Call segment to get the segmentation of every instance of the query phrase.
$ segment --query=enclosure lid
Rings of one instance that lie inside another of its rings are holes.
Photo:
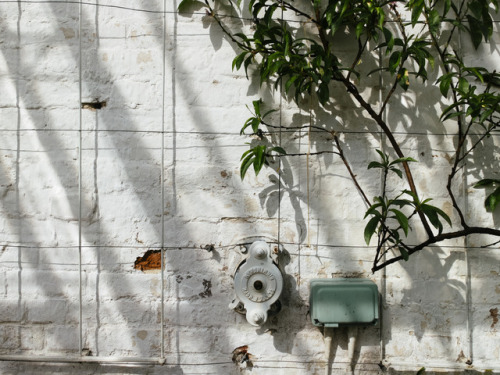
[[[379,317],[379,301],[377,285],[372,281],[368,279],[342,278],[334,279],[315,279],[310,281],[310,313],[313,324],[317,326],[337,327],[340,325],[352,325],[356,324],[365,325],[375,325]]]

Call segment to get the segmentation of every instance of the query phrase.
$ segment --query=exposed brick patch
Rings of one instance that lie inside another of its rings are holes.
[[[143,271],[152,270],[161,270],[161,250],[148,250],[143,257],[137,257],[137,258],[134,264],[134,269]]]

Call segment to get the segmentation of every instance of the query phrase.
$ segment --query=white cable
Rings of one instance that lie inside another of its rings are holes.
[[[326,360],[325,375],[330,375],[331,373],[331,355],[332,341],[334,328],[328,327],[324,327],[323,329],[325,348],[325,356]]]

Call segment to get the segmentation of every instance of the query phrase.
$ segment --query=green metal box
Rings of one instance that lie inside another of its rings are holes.
[[[336,327],[343,325],[373,325],[377,324],[379,317],[379,298],[377,285],[372,281],[368,279],[344,278],[339,278],[335,279],[315,279],[310,281],[310,313],[313,324],[317,326]]]

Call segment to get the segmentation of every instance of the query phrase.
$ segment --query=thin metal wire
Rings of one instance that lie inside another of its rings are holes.
[[[466,272],[465,288],[466,294],[465,298],[467,317],[466,325],[468,349],[468,359],[472,364],[474,359],[473,350],[473,334],[472,311],[471,305],[472,299],[471,271],[470,262],[468,251],[469,241],[469,236],[464,236],[464,252]],[[462,178],[462,192],[464,208],[465,212],[468,212],[467,174],[467,160],[464,159]],[[463,55],[462,44],[462,33],[460,29],[458,29],[458,50],[460,55]],[[461,115],[463,123],[465,119],[463,115]],[[462,157],[464,153],[464,148],[462,148]],[[464,147],[467,143],[467,139],[464,144]]]
[[[94,130],[81,129],[82,133],[88,132],[109,133],[136,133],[157,134],[161,134],[162,130],[118,129],[102,129]],[[204,135],[209,135],[218,136],[222,135],[235,136],[241,136],[240,132],[226,132],[204,131],[173,131],[165,130],[163,134],[181,134]],[[5,132],[15,132],[19,131],[26,132],[79,132],[79,130],[71,129],[55,129],[45,128],[41,129],[29,128],[22,128],[18,129],[0,129],[0,133]],[[433,133],[413,132],[393,131],[393,135],[418,136],[422,136],[426,137],[433,136],[457,136],[459,133]],[[297,132],[304,128],[308,127],[308,125],[301,127],[281,128],[276,132],[268,131],[262,133],[264,134],[275,134],[292,133]],[[359,131],[337,130],[335,134],[367,134],[367,131]],[[325,133],[325,131],[315,129],[311,129],[311,133]],[[484,133],[469,133],[470,136],[482,136]],[[500,132],[490,134],[491,137],[500,137]],[[247,137],[253,137],[253,134],[246,134]],[[373,133],[380,133],[377,131],[373,131]]]
[[[165,199],[165,188],[164,184],[165,178],[164,170],[165,166],[165,101],[166,79],[166,13],[163,14],[163,56],[162,79],[162,112],[161,127],[162,131],[161,140],[161,188],[161,315],[161,329],[160,357],[164,359],[165,353],[165,334],[164,325],[165,327],[164,306],[165,297],[164,290],[164,286],[165,280],[164,276],[165,266],[164,261],[165,249],[164,251],[165,243],[165,219],[164,215]],[[164,12],[166,12],[166,0],[163,1]]]
[[[144,249],[161,251],[161,246],[129,246],[107,245],[83,245],[82,243],[81,249],[101,249],[105,248],[112,249]],[[26,245],[13,243],[11,244],[0,244],[1,247],[10,248],[35,249],[76,249],[81,248],[77,245],[67,246],[48,246]],[[316,247],[347,249],[360,249],[373,248],[373,246],[363,245],[326,244],[317,243]],[[203,246],[165,246],[164,251],[178,251],[189,250],[198,251],[203,250]],[[425,248],[460,249],[464,249],[466,246],[452,245],[429,245]],[[472,249],[484,251],[499,251],[500,247],[469,246],[468,249],[472,250]],[[251,243],[235,243],[225,245],[215,246],[214,249],[225,249],[248,245]],[[302,243],[294,242],[288,242],[280,241],[281,244],[291,246],[298,246]],[[8,261],[2,261],[1,263],[12,263]]]
[[[382,364],[385,359],[385,351],[384,332],[383,317],[382,315],[379,321],[379,330],[380,360]],[[380,279],[381,296],[382,296],[381,307],[383,312],[383,305],[386,299],[386,269],[385,266],[382,270],[382,275]],[[382,72],[378,72],[379,88],[379,106],[378,111],[379,113],[383,102],[383,93],[382,88],[384,87],[383,82],[383,77]],[[382,49],[378,49],[379,66],[382,66],[382,62],[383,58],[381,50]],[[387,114],[385,111],[381,114],[384,116],[384,121],[388,120],[387,119]],[[380,182],[382,187],[383,181],[383,176],[380,172]],[[380,147],[384,153],[384,142],[381,142]],[[380,133],[380,137],[382,140],[386,138],[383,133]],[[386,257],[386,253],[384,250],[384,254],[382,259],[385,263]]]
[[[163,11],[129,7],[117,5],[107,4],[99,4],[81,1],[75,1],[45,0],[0,0],[0,3],[14,3],[37,4],[81,4],[91,6],[107,8],[113,8],[123,10],[133,11],[146,13],[161,14],[163,13],[168,14],[184,14],[177,11]],[[227,14],[218,14],[219,17],[225,18],[236,19],[246,21],[250,23],[255,21],[251,18],[247,18],[235,15]],[[286,19],[287,22],[294,23],[300,23],[303,21],[294,19]],[[192,12],[191,14],[200,16],[204,16],[207,14],[203,12]],[[385,23],[396,23],[401,21],[386,20]],[[500,23],[500,20],[492,20],[493,23]],[[403,18],[402,22],[411,22],[408,20]],[[422,22],[417,22],[418,24]]]
[[[80,3],[79,8],[79,87],[79,143],[79,166],[78,170],[79,190],[78,194],[79,198],[78,221],[78,246],[79,268],[79,352],[81,356],[83,352],[83,312],[82,271],[82,164],[82,130],[83,126],[82,109],[81,102],[82,104],[82,3]]]
[[[281,240],[281,207],[282,185],[282,162],[281,158],[278,158],[278,209],[277,230],[277,234],[278,248],[281,248],[280,242]],[[283,97],[282,86],[284,82],[280,81],[280,86],[279,117],[279,122],[278,143],[281,148],[282,144],[282,123],[283,109],[282,105]],[[284,22],[283,20],[284,12],[283,8],[281,8],[281,24],[284,29]]]

